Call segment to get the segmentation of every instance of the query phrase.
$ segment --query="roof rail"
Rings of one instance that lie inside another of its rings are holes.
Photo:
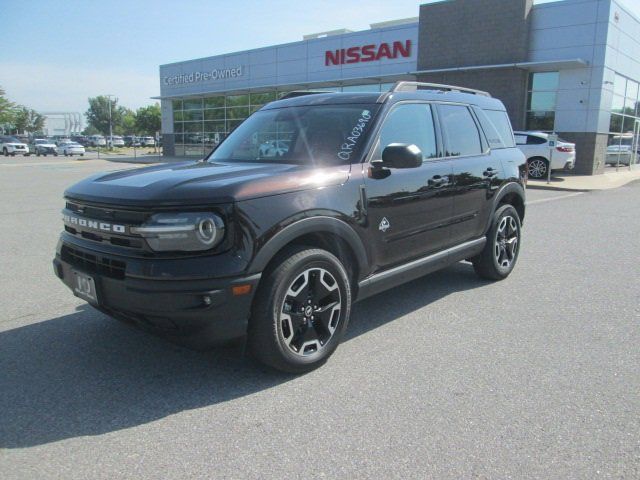
[[[411,81],[398,81],[393,85],[389,91],[390,93],[400,91],[410,91],[417,90],[421,88],[426,89],[439,90],[474,94],[488,97],[492,97],[488,92],[480,90],[464,87],[431,83]]]
[[[295,91],[292,91],[287,93],[281,97],[280,96],[281,101],[282,99],[286,99],[298,97],[308,95],[318,94],[331,93],[331,92],[315,90],[299,90]]]

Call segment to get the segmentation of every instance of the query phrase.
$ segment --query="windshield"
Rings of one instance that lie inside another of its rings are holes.
[[[251,116],[234,130],[206,160],[211,161],[225,161],[275,163],[291,163],[309,165],[334,165],[361,162],[361,152],[374,117],[379,107],[375,104],[359,104],[357,105],[323,105],[292,107],[260,111]]]

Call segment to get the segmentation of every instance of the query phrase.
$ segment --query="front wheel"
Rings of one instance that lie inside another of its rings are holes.
[[[348,324],[351,305],[351,290],[347,271],[338,258],[324,250],[307,247],[296,247],[285,251],[265,273],[255,300],[248,333],[248,345],[250,353],[259,361],[275,369],[291,373],[303,373],[314,369],[323,364],[336,349]]]
[[[519,216],[515,208],[511,205],[503,205],[497,209],[493,216],[491,227],[487,235],[487,241],[483,250],[480,254],[472,259],[474,269],[479,276],[491,280],[501,280],[507,277],[514,268],[518,258],[521,240],[521,225]]]
[[[3,152],[4,156],[8,156],[8,151],[6,147],[4,149],[3,147]]]

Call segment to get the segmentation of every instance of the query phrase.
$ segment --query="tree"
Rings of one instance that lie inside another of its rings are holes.
[[[19,106],[14,115],[14,126],[18,133],[25,133],[23,132],[33,133],[38,132],[43,130],[46,118],[34,110],[23,106]]]
[[[161,125],[161,114],[160,105],[157,103],[146,107],[142,107],[137,110],[136,117],[136,128],[138,133],[154,136],[156,131],[160,131]]]
[[[115,131],[119,134],[124,135],[136,134],[136,114],[134,111],[124,107],[117,107],[123,110],[122,115],[122,122]]]
[[[16,107],[14,103],[8,100],[5,96],[5,92],[0,86],[0,128],[5,129],[9,129],[14,128],[16,109]]]
[[[88,99],[89,103],[89,108],[85,114],[89,125],[93,127],[103,134],[108,136],[109,132],[109,105],[111,102],[111,123],[115,132],[117,126],[122,126],[122,118],[126,109],[117,106],[117,99],[110,99],[105,96],[96,96]]]
[[[89,125],[82,131],[82,135],[89,136],[101,134],[101,132],[94,127],[90,125]]]

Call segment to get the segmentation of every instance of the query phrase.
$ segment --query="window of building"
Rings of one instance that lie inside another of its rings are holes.
[[[478,129],[469,109],[467,107],[459,105],[439,105],[439,115],[441,124],[445,132],[446,136],[447,149],[446,156],[459,156],[478,155],[482,153],[482,146]]]
[[[529,89],[527,99],[526,128],[529,130],[554,131],[555,117],[555,112],[557,97],[557,92],[559,81],[559,72],[534,72],[529,74]]]
[[[607,164],[621,164],[625,165],[638,163],[638,156],[637,147],[640,143],[640,91],[640,86],[638,82],[620,75],[616,74],[614,80],[607,152]]]
[[[200,98],[186,98],[172,101],[175,138],[174,142],[176,155],[190,154],[204,156],[222,140],[228,133],[239,125],[243,120],[266,104],[277,99],[285,94],[290,90],[278,90],[274,89],[266,92],[246,93],[234,95],[213,95]],[[334,91],[387,91],[392,86],[391,82],[377,84],[329,87],[321,90]],[[181,135],[188,132],[190,135]]]

